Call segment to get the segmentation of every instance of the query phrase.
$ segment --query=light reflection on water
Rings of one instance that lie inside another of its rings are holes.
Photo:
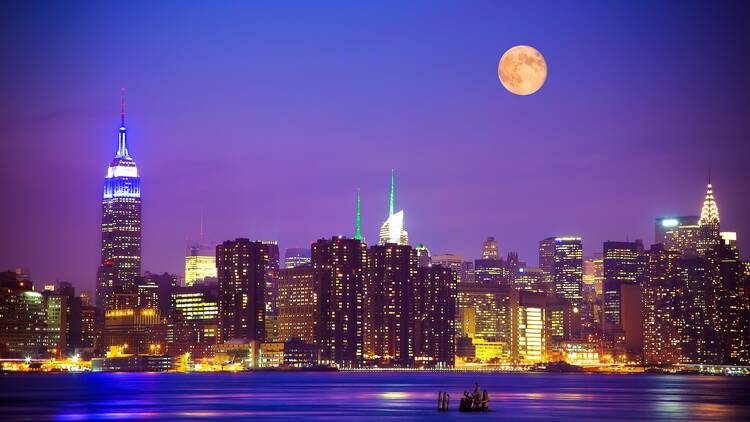
[[[95,373],[91,374],[0,374],[0,414],[11,419],[110,420],[155,419],[159,420],[236,418],[266,420],[333,420],[434,419],[464,419],[477,416],[457,412],[458,399],[464,391],[472,391],[475,380],[490,392],[490,411],[480,419],[525,420],[724,420],[750,420],[750,378],[708,377],[704,376],[553,374],[317,373],[163,374],[119,374]],[[448,391],[451,396],[451,411],[437,412],[438,391]]]

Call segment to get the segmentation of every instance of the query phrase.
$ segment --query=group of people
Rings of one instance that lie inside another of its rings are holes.
[[[473,394],[469,394],[469,392],[465,391],[460,403],[459,408],[460,411],[484,411],[488,409],[489,395],[486,389],[480,393],[480,387],[478,383],[475,383],[475,388]]]
[[[489,395],[486,389],[480,392],[480,387],[478,383],[475,384],[473,395],[466,391],[460,401],[459,408],[460,411],[483,411],[488,410]],[[450,394],[446,392],[439,392],[438,397],[438,411],[447,411],[449,408]]]

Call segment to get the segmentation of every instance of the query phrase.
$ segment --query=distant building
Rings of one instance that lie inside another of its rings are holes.
[[[118,133],[118,148],[115,156],[109,167],[105,178],[102,205],[102,217],[101,228],[102,240],[100,265],[97,275],[97,284],[96,289],[97,305],[103,308],[110,303],[109,296],[116,290],[132,290],[141,271],[141,192],[140,179],[136,165],[130,155],[127,144],[123,95],[120,127]]]
[[[545,292],[544,274],[540,268],[528,267],[522,267],[517,270],[517,274],[514,278],[514,288],[518,290],[522,290],[540,292]]]
[[[643,272],[642,258],[643,252],[643,245],[641,241],[629,242],[620,242],[606,241],[603,247],[604,282],[603,287],[604,329],[606,333],[610,333],[622,330],[621,321],[621,289],[624,284],[637,284],[641,279]]]
[[[310,257],[310,249],[300,248],[289,248],[285,250],[284,267],[287,268],[294,268],[302,266],[310,265],[311,258]]]
[[[15,273],[9,271],[0,274],[0,354],[4,357],[24,358],[29,357],[44,357],[49,355],[47,348],[48,342],[47,315],[43,295],[32,290],[32,282],[17,278]]]
[[[429,249],[423,244],[418,244],[415,248],[417,256],[418,266],[421,267],[429,267],[431,264],[431,258]]]
[[[699,216],[668,216],[666,217],[660,217],[655,220],[655,232],[654,237],[656,243],[666,244],[668,233],[678,229],[679,226],[697,226],[698,224]]]
[[[546,283],[553,284],[553,275],[555,267],[555,255],[556,245],[554,236],[540,240],[539,247],[539,267],[542,271],[544,275]]]
[[[206,281],[215,281],[217,278],[216,257],[211,255],[196,255],[200,252],[195,248],[191,248],[191,254],[185,257],[185,285],[188,286],[199,283],[203,283]]]
[[[156,354],[165,350],[166,327],[162,322],[158,309],[150,308],[135,308],[125,309],[110,309],[105,312],[103,336],[103,345],[105,349],[120,348],[123,353],[136,355],[141,354]]]
[[[458,282],[460,283],[464,281],[464,261],[462,256],[458,255],[448,254],[442,255],[433,255],[431,258],[431,265],[439,265],[446,268],[450,268],[451,270],[456,272],[458,276]]]
[[[92,372],[164,372],[176,369],[176,358],[171,356],[163,355],[128,355],[126,356],[117,356],[92,359]]]
[[[504,261],[501,259],[486,258],[488,259],[478,259],[474,261],[475,282],[483,283],[509,285],[509,278],[507,272],[507,268]]]
[[[219,316],[218,287],[214,284],[195,284],[177,289],[172,295],[173,307],[174,311],[170,317],[171,321],[171,333],[168,333],[168,339],[166,349],[168,355],[181,355],[187,353],[196,358],[212,356],[213,350],[219,339]]]
[[[509,327],[511,335],[511,360],[520,363],[535,363],[547,361],[547,320],[546,311],[548,297],[542,293],[520,291],[513,293],[511,303],[511,317]]]
[[[319,310],[315,337],[316,345],[320,347],[323,363],[331,363],[343,366],[359,366],[363,353],[362,347],[363,325],[362,319],[364,278],[367,270],[367,257],[366,244],[358,240],[341,237],[334,237],[329,239],[321,239],[312,244],[313,282],[318,290]]]
[[[414,303],[415,307],[414,326],[414,352],[416,364],[422,366],[452,367],[454,363],[455,349],[455,340],[457,328],[456,318],[457,300],[457,274],[451,270],[437,265],[429,267],[419,267],[417,271],[417,288]]]
[[[373,245],[368,251],[368,271],[365,279],[363,293],[364,306],[363,347],[363,356],[365,360],[410,367],[414,358],[414,312],[417,284],[417,267],[416,252],[410,246],[388,243],[384,245]]]
[[[511,311],[511,290],[498,284],[476,283],[459,283],[457,290],[457,312],[456,317],[465,337],[466,335],[492,342],[500,342],[505,344],[503,359],[509,359],[510,355],[511,335],[510,329]],[[474,323],[474,327],[467,326],[472,319]]]
[[[270,259],[270,246],[261,242],[241,238],[234,240],[228,240],[217,246],[216,256],[219,291],[219,318],[220,340],[225,341],[232,339],[248,339],[262,342],[265,338],[265,321],[266,315],[265,298],[266,280]]]
[[[314,281],[314,274],[311,266],[300,266],[292,268],[286,268],[280,271],[278,290],[278,328],[280,341],[286,341],[296,338],[313,345],[316,341],[316,317],[319,311],[318,293]]]
[[[604,274],[604,260],[602,256],[595,256],[584,260],[583,267],[583,284],[592,286],[597,296],[603,294]]]
[[[408,245],[408,234],[405,228],[404,219],[404,211],[402,210],[395,213],[395,178],[393,170],[391,172],[391,179],[389,201],[389,216],[381,227],[379,240],[378,244],[382,245],[389,243],[404,245]]]
[[[583,266],[581,237],[558,237],[554,238],[554,266],[553,275],[554,291],[556,296],[572,303],[580,303],[582,298]]]
[[[498,245],[494,237],[489,236],[483,243],[481,258],[484,259],[495,259],[495,260],[499,259],[499,250]]]

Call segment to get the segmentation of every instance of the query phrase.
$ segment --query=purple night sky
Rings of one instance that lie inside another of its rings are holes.
[[[742,3],[671,2],[512,3],[508,2],[342,3],[321,7],[313,2],[243,2],[217,7],[208,2],[80,3],[4,2],[0,7],[0,55],[2,62],[0,117],[1,270],[27,267],[35,281],[66,280],[93,291],[100,246],[100,201],[106,168],[116,151],[120,86],[127,89],[127,123],[130,148],[143,180],[143,270],[182,272],[186,240],[197,238],[203,209],[206,238],[218,241],[238,237],[279,240],[280,248],[309,246],[311,240],[336,234],[353,235],[356,188],[361,188],[363,230],[370,244],[377,241],[377,230],[386,217],[389,169],[396,169],[396,208],[404,210],[412,244],[425,243],[433,254],[453,253],[476,258],[486,235],[496,236],[503,254],[515,249],[528,264],[536,265],[538,240],[551,235],[583,235],[585,255],[601,251],[603,241],[641,238],[651,244],[655,216],[699,213],[710,167],[724,230],[738,231],[743,257],[750,248],[750,146],[750,57],[750,12]],[[506,92],[497,79],[497,63],[504,50],[518,44],[532,45],[544,54],[550,70],[545,86],[533,96],[519,97]]]

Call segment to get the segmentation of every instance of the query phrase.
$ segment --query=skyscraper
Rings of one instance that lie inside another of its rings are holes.
[[[539,241],[539,267],[543,273],[545,283],[552,284],[555,264],[554,256],[555,256],[555,237],[549,237]]]
[[[499,249],[495,238],[490,236],[483,242],[482,253],[482,259],[499,259]]]
[[[455,348],[457,292],[457,285],[456,274],[448,268],[444,268],[439,265],[428,267],[419,267],[417,277],[418,281],[415,300],[414,331],[414,339],[415,359],[417,364],[433,366],[453,366],[454,362]]]
[[[190,246],[189,254],[185,257],[185,276],[184,281],[186,286],[191,286],[197,283],[203,283],[206,281],[216,281],[217,274],[216,269],[216,259],[212,251],[210,254],[198,245]]]
[[[642,272],[641,257],[643,246],[641,241],[629,242],[620,242],[609,241],[604,242],[603,251],[604,278],[603,287],[604,317],[604,329],[606,333],[611,333],[622,329],[621,324],[621,289],[624,284],[635,284],[640,279]]]
[[[390,364],[406,366],[413,362],[414,354],[414,332],[415,304],[417,285],[417,258],[415,250],[408,245],[398,245],[389,243],[385,245],[373,245],[368,252],[368,271],[365,278],[364,313],[364,359]]]
[[[582,256],[582,243],[580,237],[572,237],[558,237],[554,238],[554,268],[553,272],[554,292],[560,298],[571,303],[579,303],[582,298],[582,279],[583,275],[582,270],[583,263]]]
[[[364,278],[367,267],[367,257],[366,244],[358,240],[338,236],[328,239],[321,239],[312,244],[313,281],[317,290],[319,310],[315,336],[316,345],[320,347],[323,360],[327,362],[345,366],[359,365],[362,358],[362,341],[363,290]]]
[[[693,226],[698,224],[699,216],[668,216],[655,219],[655,243],[660,243],[665,244],[667,237],[667,233],[675,230],[681,226]]]
[[[265,319],[266,315],[265,300],[266,279],[270,258],[270,245],[257,241],[242,238],[226,241],[217,246],[216,256],[219,290],[219,325],[221,342],[238,338],[263,342],[265,338]]]
[[[676,283],[678,252],[667,249],[663,244],[656,243],[646,253],[647,259],[646,263],[642,297],[643,309],[643,331],[644,363],[648,365],[656,365],[675,364],[679,362],[681,353],[678,317],[676,310],[679,294]]]
[[[286,268],[280,271],[278,290],[278,321],[279,341],[288,341],[294,338],[300,339],[308,344],[315,344],[317,317],[319,312],[319,304],[317,290],[314,283],[313,270],[311,266],[301,266],[303,267]]]
[[[720,234],[720,223],[718,206],[714,198],[713,189],[709,179],[698,225],[699,227],[698,251],[704,253],[715,246],[723,243]]]
[[[121,102],[121,123],[118,133],[118,148],[114,158],[110,164],[105,178],[102,205],[102,221],[101,225],[102,239],[100,266],[97,275],[97,306],[107,307],[109,298],[114,290],[132,290],[141,271],[141,188],[137,167],[129,152],[125,125],[124,90]]]
[[[389,200],[389,216],[388,218],[381,227],[379,240],[378,244],[382,245],[389,243],[404,245],[408,245],[408,234],[405,229],[404,218],[404,211],[402,210],[395,212],[395,178],[394,171],[391,169],[391,178]]]

